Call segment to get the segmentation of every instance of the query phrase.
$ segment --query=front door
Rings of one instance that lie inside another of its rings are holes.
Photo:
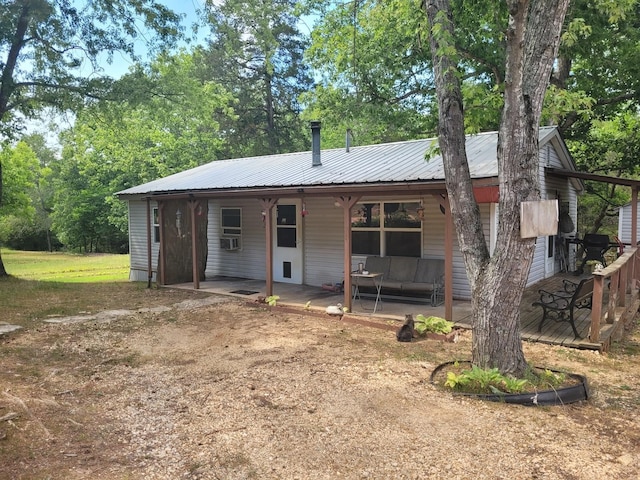
[[[294,200],[288,200],[278,204],[273,208],[274,216],[274,241],[273,264],[273,280],[279,282],[302,284],[302,257],[301,202]]]

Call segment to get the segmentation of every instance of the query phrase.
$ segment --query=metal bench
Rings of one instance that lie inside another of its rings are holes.
[[[569,322],[574,332],[575,338],[580,338],[575,323],[575,309],[592,309],[592,300],[594,281],[593,276],[582,280],[577,284],[568,280],[563,280],[563,285],[564,291],[554,293],[543,290],[539,290],[540,296],[540,300],[531,304],[534,306],[541,306],[543,310],[543,315],[538,328],[538,332],[541,332],[544,322],[549,318],[557,322],[565,321]]]

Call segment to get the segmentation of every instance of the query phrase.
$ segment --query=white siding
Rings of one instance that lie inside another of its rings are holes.
[[[560,199],[560,202],[569,202],[569,214],[573,220],[574,228],[573,232],[563,234],[566,236],[572,236],[576,234],[575,227],[577,224],[577,193],[570,180],[566,178],[554,177],[545,175],[545,167],[562,168],[567,168],[562,162],[552,144],[550,143],[542,148],[540,152],[540,169],[539,174],[541,194],[541,199]],[[546,237],[537,237],[534,256],[528,279],[527,285],[531,285],[545,278],[545,263],[547,256],[547,241]],[[571,269],[575,262],[575,246],[571,244],[568,261]],[[560,264],[556,261],[556,274],[559,270]]]
[[[209,200],[208,249],[207,266],[205,272],[206,276],[211,277],[219,275],[224,276],[264,280],[266,276],[266,248],[265,229],[262,219],[260,202],[256,199]],[[242,211],[242,233],[240,249],[231,251],[220,249],[219,239],[221,235],[221,207],[239,207]]]
[[[624,244],[630,244],[632,235],[632,208],[631,204],[627,204],[619,209],[618,233],[618,237]],[[637,239],[640,240],[640,222],[638,222],[636,236]],[[638,211],[640,211],[640,202],[638,205]]]
[[[306,285],[320,286],[324,283],[337,283],[343,281],[344,275],[343,260],[344,256],[343,239],[343,219],[344,211],[341,206],[334,206],[334,198],[306,198],[305,203],[309,213],[303,220],[304,270],[303,280]],[[356,265],[359,260],[355,260]]]
[[[147,211],[146,200],[128,200],[129,226],[130,268],[130,274],[129,279],[132,281],[147,281],[148,277],[147,234]],[[157,203],[153,200],[150,204],[151,210],[151,217],[149,221],[151,229],[152,241],[152,269],[154,282],[157,271],[157,264],[159,249],[159,243],[153,242],[153,208],[157,207]]]

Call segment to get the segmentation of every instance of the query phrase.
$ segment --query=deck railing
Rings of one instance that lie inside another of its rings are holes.
[[[615,335],[617,329],[624,325],[634,313],[631,305],[627,305],[628,301],[635,302],[638,297],[638,288],[640,280],[640,248],[631,248],[626,251],[612,263],[602,270],[594,272],[594,286],[592,302],[591,324],[589,337],[591,342],[599,342],[601,326],[604,322],[611,325],[611,336]],[[608,282],[608,301],[604,304],[605,291],[607,291],[607,280]]]

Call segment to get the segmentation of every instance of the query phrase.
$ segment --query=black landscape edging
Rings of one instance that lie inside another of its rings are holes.
[[[534,392],[515,394],[478,394],[454,392],[454,395],[466,396],[490,401],[524,405],[527,406],[554,406],[563,405],[588,400],[590,395],[588,385],[587,378],[582,375],[547,369],[555,373],[563,373],[578,381],[578,384],[557,389],[543,390],[538,392]],[[452,361],[438,365],[433,371],[430,377],[430,382],[435,385],[435,376],[439,371],[448,366],[460,362]]]

